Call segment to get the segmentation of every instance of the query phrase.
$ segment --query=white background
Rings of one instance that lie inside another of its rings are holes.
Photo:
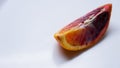
[[[120,1],[118,0],[0,0],[0,68],[120,68]],[[107,32],[104,38],[97,44],[93,47],[83,52],[69,52],[61,48],[56,41],[53,36],[55,32],[56,32],[64,26],[90,11],[98,7],[99,6],[106,4],[107,3],[112,3],[113,5],[113,9],[109,27]]]

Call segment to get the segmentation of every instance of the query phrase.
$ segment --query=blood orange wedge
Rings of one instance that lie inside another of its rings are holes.
[[[95,45],[96,43],[100,41],[100,40],[104,35],[108,27],[111,14],[112,6],[112,4],[106,4],[102,6],[101,6],[94,10],[81,17],[74,21],[69,24],[63,28],[58,32],[54,34],[55,39],[59,42],[61,46],[65,49],[72,51],[82,50],[91,46]]]

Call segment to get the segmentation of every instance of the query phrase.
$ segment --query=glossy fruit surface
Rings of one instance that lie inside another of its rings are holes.
[[[84,49],[94,45],[98,42],[100,41],[100,40],[104,35],[108,27],[111,14],[112,6],[112,4],[106,4],[102,6],[97,8],[97,9],[94,10],[79,18],[66,26],[59,31],[60,32],[55,33],[54,38],[55,36],[55,38],[60,44],[63,48],[68,50],[75,51]]]

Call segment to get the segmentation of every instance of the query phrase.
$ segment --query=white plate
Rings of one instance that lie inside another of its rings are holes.
[[[119,46],[120,40],[120,21],[119,23],[120,17],[120,1],[118,0],[94,0],[90,1],[82,0],[0,0],[0,68],[59,68],[109,68],[120,68],[120,44]],[[99,6],[106,4],[107,3],[112,3],[113,5],[113,10],[109,28],[104,39],[93,47],[83,52],[69,52],[62,49],[57,43],[53,36],[55,32],[56,32],[64,26],[78,18],[82,16],[88,12],[98,7]]]

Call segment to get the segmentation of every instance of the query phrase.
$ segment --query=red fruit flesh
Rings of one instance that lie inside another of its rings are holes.
[[[94,40],[95,40],[95,39],[100,33],[103,29],[103,26],[104,28],[108,20],[109,16],[108,12],[104,12],[102,13],[95,18],[92,22],[93,23],[91,23],[83,28],[85,29],[83,31],[82,29],[82,34],[79,30],[74,33],[71,33],[66,36],[67,39],[68,37],[68,42],[72,44],[73,45],[78,45],[76,44],[84,45],[85,44],[86,45],[90,42]],[[75,42],[77,43],[74,43]]]
[[[83,46],[81,45],[86,45],[94,41],[96,41],[96,40],[99,36],[103,36],[103,33],[107,32],[106,31],[105,27],[106,28],[108,27],[108,23],[110,18],[110,12],[112,12],[108,10],[110,10],[109,8],[111,7],[104,6],[106,7],[101,7],[97,9],[96,9],[82,17],[78,19],[72,23],[68,25],[69,26],[64,28],[62,32],[63,32],[65,31],[64,29],[66,29],[66,31],[68,30],[72,27],[76,27],[76,26],[80,28],[84,27],[83,31],[82,29],[82,34],[80,30],[79,32],[79,30],[73,33],[70,33],[66,36],[67,42],[74,46],[80,45]],[[90,24],[85,22],[87,21],[85,20],[91,19],[94,18],[93,21],[92,19]],[[85,25],[88,24],[90,25]]]
[[[72,22],[65,27],[59,32],[62,33],[72,28],[73,27],[75,27],[83,23],[84,23],[85,20],[89,18],[92,14],[96,15],[96,14],[101,11],[99,10],[103,8],[100,8],[102,7],[98,8],[90,12],[84,16],[79,18],[76,20]]]

